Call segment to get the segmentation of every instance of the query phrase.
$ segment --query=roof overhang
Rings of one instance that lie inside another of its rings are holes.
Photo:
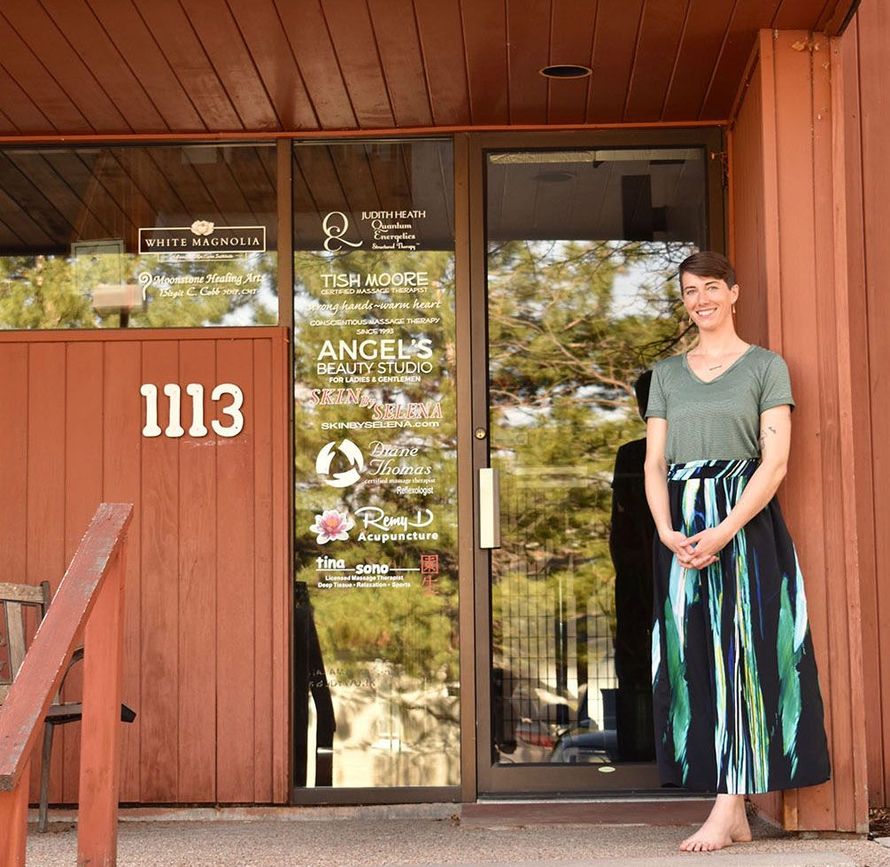
[[[506,0],[229,0],[17,0],[0,8],[0,139],[19,138],[256,135],[545,127],[726,121],[760,28],[839,33],[856,9],[856,0]],[[593,70],[585,79],[547,80],[539,70],[555,63],[581,64]]]

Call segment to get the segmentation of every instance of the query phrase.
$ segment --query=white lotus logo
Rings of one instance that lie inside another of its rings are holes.
[[[192,233],[198,236],[208,236],[214,231],[215,225],[213,222],[204,220],[195,220],[190,227]]]
[[[316,461],[316,471],[327,485],[337,488],[347,487],[358,482],[365,467],[364,457],[357,445],[348,439],[344,439],[338,447],[335,440],[326,444],[319,452]],[[330,473],[331,466],[334,458],[335,447],[349,462],[349,469],[341,472]]]

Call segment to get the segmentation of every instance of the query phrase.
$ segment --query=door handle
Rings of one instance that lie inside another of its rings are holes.
[[[481,548],[490,549],[501,548],[500,529],[499,484],[498,470],[491,468],[480,468],[479,473],[479,544]]]

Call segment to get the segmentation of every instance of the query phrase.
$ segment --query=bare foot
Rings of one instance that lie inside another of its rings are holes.
[[[718,795],[709,817],[697,832],[684,840],[679,847],[680,851],[695,852],[706,852],[715,851],[735,843],[751,841],[752,837],[745,810],[744,797],[740,795]]]

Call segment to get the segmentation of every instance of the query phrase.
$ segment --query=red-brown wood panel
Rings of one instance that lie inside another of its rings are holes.
[[[507,124],[509,120],[508,79],[508,66],[506,40],[506,19],[505,4],[498,2],[461,3],[462,25],[464,36],[468,82],[468,119],[475,124]]]
[[[0,68],[0,91],[3,95],[3,112],[15,126],[19,133],[27,134],[48,133],[56,130],[53,124],[31,98],[6,71],[1,65]]]
[[[0,130],[5,134],[12,134],[18,132],[17,128],[5,113],[0,110]]]
[[[7,332],[0,334],[0,399],[22,410],[9,416],[0,433],[0,446],[11,461],[0,464],[0,571],[34,583],[48,578],[55,588],[97,502],[134,502],[136,509],[128,547],[123,700],[138,712],[136,724],[124,726],[121,800],[132,803],[285,803],[288,797],[289,629],[290,597],[288,503],[287,341],[285,328],[158,331]],[[159,386],[159,423],[166,428],[169,418],[164,383],[181,386],[183,436],[143,437],[145,402],[139,391],[144,382]],[[57,733],[50,800],[70,802],[77,797],[77,724]],[[213,386],[228,380],[244,389],[244,428],[236,437],[217,436],[211,421],[229,424],[229,397],[213,403]],[[203,384],[207,437],[189,431],[194,417],[188,383]],[[76,675],[65,690],[74,697],[80,680]]]
[[[399,127],[414,126],[428,126],[432,124],[432,114],[424,76],[424,69],[415,20],[413,3],[409,0],[368,0],[368,7],[380,58],[380,62],[395,120],[395,125]]]
[[[755,45],[759,28],[765,27],[764,21],[772,19],[782,0],[747,0],[747,2],[734,4],[732,17],[715,66],[712,71],[699,116],[702,119],[725,119],[739,85],[739,79]]]
[[[783,0],[771,23],[771,28],[779,30],[806,29],[813,29],[813,23],[822,20],[826,17],[826,11],[834,5],[834,0]]]
[[[210,76],[201,77],[203,55],[192,40],[182,49],[182,40],[191,33],[188,23],[178,4],[157,0],[147,3],[140,2],[137,10],[133,0],[87,0],[91,9],[151,98],[169,129],[194,131],[217,127],[213,122],[214,116],[200,100],[202,95],[213,83]],[[179,81],[171,63],[179,69],[188,70],[188,89]],[[239,129],[233,121],[230,126],[218,128]],[[201,105],[201,112],[195,109],[196,104]]]
[[[267,521],[270,512],[257,511],[258,523],[268,522],[272,527],[272,586],[270,595],[264,604],[269,605],[272,611],[271,650],[271,665],[265,675],[271,674],[272,712],[272,798],[276,804],[290,801],[291,701],[290,632],[293,576],[291,541],[293,537],[290,502],[293,490],[286,467],[293,464],[291,437],[293,429],[290,419],[290,399],[280,399],[287,393],[292,368],[288,341],[283,336],[272,341],[269,374],[265,377],[257,361],[255,382],[267,383],[271,390],[271,462],[270,469],[272,492],[270,506],[272,519]],[[258,545],[263,536],[258,532]],[[257,406],[261,404],[257,390]]]
[[[121,132],[130,131],[130,127],[113,99],[109,97],[76,50],[72,46],[63,29],[63,22],[52,17],[37,0],[18,0],[14,3],[4,4],[2,14],[38,56],[46,72],[54,78],[61,90],[69,93],[90,94],[89,99],[75,100],[80,111],[94,131]]]
[[[248,399],[241,408],[244,418],[244,429],[237,437],[217,439],[217,513],[228,517],[218,538],[217,585],[217,798],[225,802],[251,802],[255,788],[255,628],[254,539],[255,519],[253,490],[254,482],[254,444],[256,435],[253,424],[254,406]],[[248,342],[220,341],[216,345],[218,382],[236,384],[247,396],[254,377],[252,347]],[[222,408],[230,404],[230,398],[225,398],[211,415],[222,424],[230,423]]]
[[[143,704],[141,690],[140,650],[141,646],[142,535],[143,513],[141,507],[142,462],[141,458],[143,414],[138,388],[142,381],[141,345],[136,339],[104,343],[103,415],[104,499],[109,502],[128,502],[136,505],[128,536],[126,570],[124,578],[124,632],[122,700],[138,713],[135,722],[124,726],[121,735],[121,780],[120,797],[123,802],[137,803],[142,800],[140,752]]]
[[[91,132],[91,127],[88,121],[67,95],[57,80],[53,78],[28,45],[23,41],[5,18],[0,13],[0,45],[3,45],[3,67],[16,83],[41,109],[50,119],[56,127],[72,132]]]
[[[27,533],[26,512],[28,481],[27,441],[28,433],[28,369],[29,361],[27,347],[22,345],[0,345],[0,405],[7,408],[4,423],[0,425],[0,454],[4,455],[0,463],[0,489],[3,493],[0,503],[0,571],[6,581],[17,583],[27,581]]]
[[[271,344],[265,342],[253,345],[253,379],[248,393],[253,395],[251,415],[253,433],[253,498],[254,532],[253,546],[254,560],[254,673],[254,789],[251,800],[260,803],[272,803],[274,779],[274,692],[268,673],[272,671],[274,654],[274,563],[275,529],[271,521],[265,521],[258,517],[271,514],[275,487],[272,456],[274,433],[273,396],[262,380],[273,367],[273,352]]]
[[[179,0],[194,30],[201,42],[204,51],[213,65],[214,70],[238,113],[241,125],[247,129],[280,129],[280,123],[251,56],[227,5],[219,4],[210,12],[207,3],[200,0]]]
[[[323,129],[336,129],[357,128],[356,114],[349,98],[318,0],[310,0],[297,4],[276,0],[276,6],[313,106]]]
[[[169,62],[169,69],[152,64],[152,80],[140,73],[140,77],[155,100],[167,100],[164,82],[174,75],[171,97],[176,100],[178,109],[188,116],[196,113],[190,124],[201,123],[209,129],[227,129],[238,130],[244,128],[230,98],[180,4],[174,0],[133,0],[140,14],[153,33],[161,34],[163,56]]]
[[[691,0],[685,25],[675,60],[670,87],[667,93],[662,113],[662,119],[668,121],[680,121],[698,118],[702,107],[702,102],[706,92],[726,34],[726,30],[735,4],[727,0]]]
[[[862,610],[862,586],[874,581],[874,520],[869,507],[872,495],[870,472],[870,414],[868,410],[866,317],[864,312],[865,286],[861,172],[861,142],[858,126],[850,121],[859,117],[860,105],[857,75],[849,53],[842,52],[839,38],[826,42],[832,61],[830,92],[832,108],[832,166],[834,234],[834,283],[837,315],[838,375],[841,478],[845,544],[843,550],[845,573],[856,577],[847,599],[836,599],[839,607],[846,601],[849,614],[849,682],[861,684],[865,668],[865,655]],[[867,814],[869,769],[868,722],[862,702],[851,702],[849,706],[853,752],[852,772],[853,778],[852,820],[858,827]],[[824,63],[818,74],[823,81],[830,77]]]
[[[65,399],[65,345],[42,344],[32,348],[29,354],[26,413],[28,444],[27,466],[28,482],[26,495],[27,511],[27,582],[33,584],[48,580],[54,593],[64,571],[65,499],[65,440],[59,434],[64,428],[66,410]],[[55,749],[52,756],[52,776],[49,800],[61,800],[62,786],[63,749]]]
[[[762,88],[760,76],[754,76],[731,133],[730,163],[733,182],[737,177],[742,182],[730,184],[731,227],[735,229],[731,234],[731,256],[736,267],[740,288],[737,321],[739,332],[745,340],[765,346],[769,344],[766,297],[768,284],[762,242],[756,230],[764,225],[764,212],[762,102]]]
[[[203,402],[206,426],[211,390],[217,381],[215,344],[210,341],[184,341],[179,344],[180,360],[177,382],[182,389],[183,403],[182,425],[186,432],[179,442],[180,463],[178,501],[179,505],[179,607],[178,710],[181,723],[178,732],[178,756],[179,770],[177,800],[183,802],[216,799],[216,722],[217,637],[216,633],[218,528],[216,509],[199,506],[216,502],[217,439],[209,436],[193,436],[188,432],[194,420],[193,403],[185,391],[189,382],[204,386]]]
[[[844,215],[844,236],[838,240],[844,244],[846,260],[839,262],[841,276],[847,285],[848,301],[846,313],[839,311],[839,330],[846,329],[851,359],[849,382],[840,384],[849,390],[853,411],[848,423],[851,430],[842,432],[854,450],[855,475],[851,481],[856,496],[856,521],[859,545],[849,547],[848,555],[856,557],[855,567],[860,579],[863,690],[862,697],[865,714],[867,796],[872,807],[886,805],[884,773],[885,740],[884,735],[885,718],[882,711],[881,667],[882,631],[878,619],[877,564],[875,558],[875,531],[873,437],[869,364],[869,320],[866,269],[867,254],[864,215],[862,108],[861,75],[857,18],[842,38],[832,41],[832,73],[834,113],[839,134],[837,159],[842,161],[843,175],[835,174],[835,184],[844,187],[837,199],[845,201],[846,207],[838,211]],[[871,4],[865,4],[866,16]]]
[[[890,246],[886,241],[886,228],[890,221],[890,179],[885,149],[890,131],[890,67],[887,63],[887,45],[890,38],[890,9],[881,0],[863,0],[853,24],[843,38],[845,45],[854,39],[859,44],[855,79],[861,103],[852,119],[861,138],[861,176],[865,281],[865,289],[861,307],[867,317],[869,413],[859,416],[860,425],[869,420],[874,442],[865,459],[874,495],[863,507],[873,514],[875,528],[873,558],[876,574],[863,582],[868,594],[863,596],[863,641],[867,656],[865,691],[870,749],[870,789],[875,807],[890,803],[890,663],[890,636],[886,627],[890,619],[890,500],[880,493],[890,490],[890,453],[882,446],[886,431],[890,430],[890,321],[890,293],[887,288],[890,271]]]
[[[575,2],[557,2],[553,4],[549,64],[576,64],[590,67],[592,62],[593,38],[596,19],[597,5],[586,0],[575,0]],[[547,119],[550,124],[582,123],[585,116],[590,78],[557,80],[548,82],[549,94]]]
[[[97,503],[102,501],[103,483],[103,420],[102,406],[103,348],[100,342],[81,342],[66,346],[65,383],[65,525],[64,556],[66,565],[70,561],[95,511]],[[64,749],[64,772],[63,801],[70,802],[77,801],[80,751],[80,724],[70,724],[57,729],[55,749]],[[64,700],[77,701],[82,694],[82,665],[75,665],[68,675],[63,693]],[[83,383],[97,383],[99,388],[83,389]]]
[[[291,49],[272,0],[229,0],[229,5],[236,18],[240,30],[282,125],[285,130],[318,129],[319,123]]]
[[[27,347],[19,345],[0,345],[0,405],[7,408],[0,432],[0,489],[4,494],[0,501],[0,574],[5,582],[26,583],[28,579],[28,546],[27,509],[22,507],[28,501],[28,404],[29,360]],[[37,770],[32,768],[32,792],[37,793]]]
[[[822,384],[817,374],[820,350],[829,352],[836,363],[831,347],[821,347],[817,339],[819,317],[815,287],[817,282],[812,131],[812,86],[809,54],[785,50],[785,43],[774,41],[775,90],[771,100],[764,99],[764,110],[776,112],[777,136],[773,157],[777,162],[780,243],[782,252],[793,250],[795,255],[780,256],[780,287],[795,293],[796,300],[783,296],[781,331],[784,354],[789,362],[798,403],[795,411],[792,459],[783,502],[793,527],[804,531],[796,537],[806,581],[810,622],[825,706],[826,730],[834,759],[838,744],[834,741],[832,723],[834,710],[831,647],[828,628],[827,585],[830,573],[826,549],[826,533],[834,532],[834,521],[826,525],[822,498],[811,495],[815,484],[819,490],[829,490],[821,448],[826,420],[820,411]],[[834,827],[833,786],[826,784],[806,794],[798,820],[802,827]],[[797,203],[797,212],[792,217],[792,203]],[[787,164],[793,160],[798,170]]]
[[[113,43],[96,18],[85,0],[42,0],[42,4],[74,50],[97,81],[131,129],[146,132],[161,131],[166,128],[162,116],[126,62],[126,55]]]
[[[667,93],[671,83],[680,41],[691,14],[690,3],[686,0],[649,0],[644,4],[640,37],[622,118],[627,122],[645,121],[662,115]]]
[[[322,10],[345,83],[360,127],[369,128],[389,128],[396,125],[386,82],[382,73],[379,53],[365,0],[327,0]],[[409,46],[403,46],[403,52]]]
[[[457,4],[444,4],[434,0],[414,0],[417,25],[423,57],[433,119],[436,124],[450,123],[449,118],[458,117],[469,118],[469,99],[462,25]]]
[[[823,498],[824,525],[829,528],[824,538],[826,576],[847,575],[847,582],[826,580],[826,611],[846,611],[846,617],[827,617],[831,687],[834,800],[832,814],[819,801],[810,797],[800,800],[800,822],[805,827],[819,826],[828,816],[841,827],[855,827],[855,764],[858,758],[848,746],[854,743],[853,693],[850,687],[862,674],[851,665],[854,639],[860,641],[861,635],[851,636],[851,623],[855,616],[858,627],[858,576],[847,570],[844,552],[850,538],[855,538],[855,527],[846,523],[841,435],[841,395],[839,391],[839,367],[842,362],[838,340],[835,259],[840,253],[835,244],[835,214],[834,203],[831,92],[830,73],[819,58],[829,56],[828,43],[824,37],[815,36],[812,54],[806,53],[812,84],[810,114],[813,148],[814,224],[813,228],[816,278],[813,288],[819,346],[820,413],[823,419],[821,443],[824,485],[839,496]],[[787,59],[791,43],[790,39],[776,56]],[[856,599],[856,612],[852,608],[848,595]]]
[[[855,368],[848,332],[837,324],[853,301],[836,257],[847,255],[844,222],[837,214],[846,207],[843,179],[833,175],[845,171],[837,156],[837,127],[833,125],[831,83],[827,43],[800,51],[807,34],[762,32],[759,38],[760,59],[742,104],[733,136],[732,202],[734,250],[750,260],[741,264],[740,275],[765,275],[770,344],[784,354],[791,371],[796,400],[791,463],[781,497],[799,552],[807,586],[809,616],[825,706],[825,722],[834,767],[830,783],[784,794],[780,819],[793,830],[834,829],[861,832],[866,827],[865,780],[865,722],[858,686],[862,679],[858,568],[849,548],[858,546],[858,494],[849,477],[855,472],[855,451],[849,443],[853,412],[849,383]],[[778,809],[778,798],[765,801],[767,809]],[[749,261],[762,257],[763,267]]]
[[[507,1],[507,41],[509,78],[510,124],[530,124],[543,122],[548,116],[548,80],[539,74],[540,70],[550,62],[550,40],[552,31],[551,12],[552,0],[532,0],[524,2],[511,2]]]
[[[140,608],[141,620],[140,670],[142,674],[141,697],[141,798],[146,801],[169,801],[178,790],[178,764],[168,758],[178,755],[179,703],[179,615],[180,609],[178,500],[179,490],[179,448],[177,440],[163,435],[142,440],[141,507],[143,516],[141,546],[142,571]],[[160,427],[166,428],[169,403],[163,392],[165,384],[179,384],[178,342],[171,340],[146,343],[142,349],[142,383],[155,385],[158,390],[158,416]],[[138,393],[138,383],[133,383],[133,400]],[[160,756],[168,757],[167,761],[157,761]]]
[[[587,107],[586,122],[611,122],[620,121],[624,106],[634,60],[643,0],[600,0],[597,12],[597,28],[594,41],[593,58],[593,72],[590,84],[590,94]]]

